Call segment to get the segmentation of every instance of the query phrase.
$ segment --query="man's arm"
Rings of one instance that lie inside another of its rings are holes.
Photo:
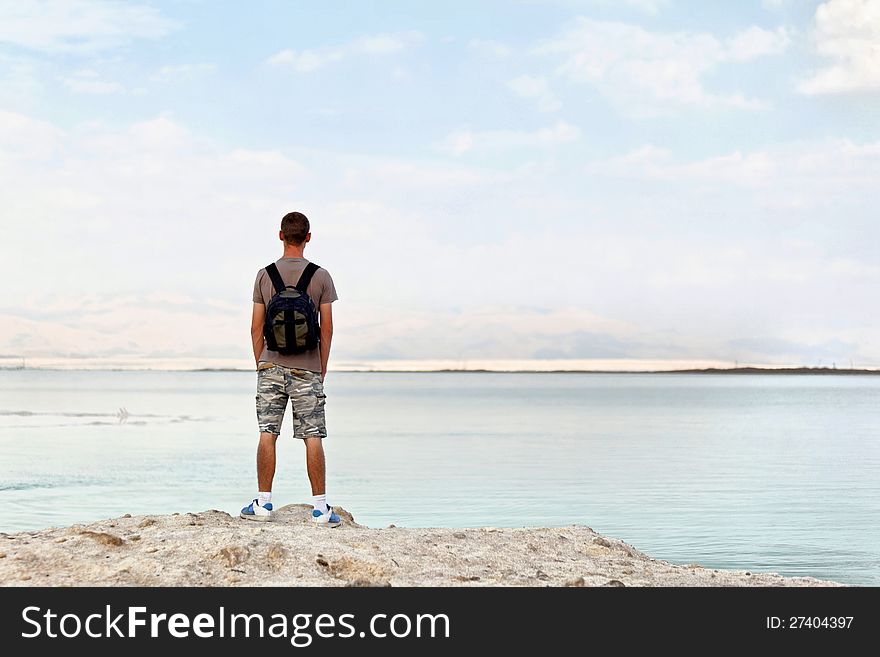
[[[322,303],[319,308],[320,322],[320,346],[321,370],[322,382],[326,375],[328,364],[333,332],[332,307],[332,303]]]
[[[260,356],[262,352],[264,344],[263,328],[265,321],[266,311],[264,303],[253,303],[253,311],[251,329],[251,333],[255,363],[255,367],[258,365]]]

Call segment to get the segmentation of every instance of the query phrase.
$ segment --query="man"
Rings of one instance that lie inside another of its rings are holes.
[[[288,400],[292,409],[294,436],[305,444],[307,469],[312,491],[312,521],[322,527],[334,527],[340,525],[340,518],[326,502],[325,479],[325,460],[322,440],[326,435],[323,382],[326,375],[332,337],[332,302],[339,298],[328,270],[317,268],[304,290],[318,309],[320,342],[316,348],[291,355],[284,355],[268,349],[263,330],[266,319],[266,306],[277,290],[268,271],[264,268],[257,273],[253,294],[253,311],[251,331],[257,374],[256,410],[260,433],[257,457],[258,494],[241,512],[241,518],[264,521],[273,519],[272,486],[276,463],[276,444]],[[296,286],[309,263],[302,254],[311,237],[309,220],[303,213],[293,212],[283,216],[279,237],[284,245],[283,256],[274,263],[285,286]]]

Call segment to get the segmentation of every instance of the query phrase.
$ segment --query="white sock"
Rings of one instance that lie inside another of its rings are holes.
[[[272,493],[270,492],[258,492],[258,496],[257,498],[259,506],[264,506],[271,501]]]
[[[319,510],[322,514],[326,514],[328,510],[328,506],[326,502],[326,494],[322,494],[320,495],[313,495],[312,498],[314,509]]]

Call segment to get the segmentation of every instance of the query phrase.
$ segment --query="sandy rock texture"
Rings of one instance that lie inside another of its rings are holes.
[[[335,529],[313,527],[309,520],[310,506],[290,505],[278,509],[275,523],[246,521],[217,510],[182,515],[122,517],[92,524],[0,535],[0,583],[9,586],[226,586],[766,586],[838,586],[834,583],[815,579],[675,565],[649,557],[624,542],[599,535],[588,527],[439,529],[427,528],[370,528],[357,524],[346,510],[335,508],[345,521]]]

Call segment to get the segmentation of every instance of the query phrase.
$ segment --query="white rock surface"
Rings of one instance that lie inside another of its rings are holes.
[[[217,510],[181,515],[124,517],[85,525],[0,535],[0,581],[3,585],[68,586],[87,585],[110,586],[390,586],[840,586],[833,582],[807,578],[711,569],[695,565],[681,566],[650,558],[624,542],[601,536],[588,527],[443,529],[437,528],[370,528],[358,525],[347,511],[337,508],[345,523],[334,529],[313,527],[309,519],[310,506],[289,505],[277,510],[277,522],[261,523],[239,519]]]

